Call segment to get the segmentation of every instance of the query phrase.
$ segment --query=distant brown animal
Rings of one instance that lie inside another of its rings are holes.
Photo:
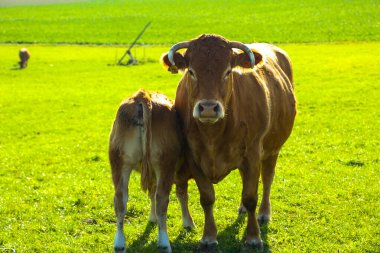
[[[144,191],[148,191],[151,201],[150,222],[157,222],[159,227],[158,240],[158,246],[161,252],[171,252],[166,223],[169,194],[174,180],[176,184],[176,193],[181,205],[183,226],[193,228],[194,224],[188,210],[187,182],[189,175],[186,171],[179,171],[183,161],[183,137],[178,124],[178,118],[172,102],[168,98],[161,94],[140,90],[122,103],[118,110],[110,136],[109,149],[109,157],[112,170],[112,177],[115,189],[114,202],[117,219],[117,231],[115,236],[114,245],[115,252],[125,252],[125,236],[123,230],[124,217],[126,213],[126,206],[128,199],[128,187],[130,175],[133,168],[141,173],[141,185]],[[177,171],[179,176],[175,177]]]
[[[268,222],[270,218],[270,190],[274,175],[276,162],[281,148],[291,133],[296,113],[296,106],[291,63],[286,53],[277,47],[267,44],[256,44],[245,45],[239,42],[231,42],[220,36],[214,35],[203,35],[193,40],[176,44],[162,58],[162,64],[175,74],[178,69],[184,72],[176,93],[175,106],[183,125],[183,130],[189,146],[187,156],[192,163],[189,167],[199,188],[201,204],[205,215],[204,231],[200,247],[204,249],[217,247],[217,230],[213,213],[213,206],[215,199],[213,184],[216,184],[237,167],[240,172],[243,186],[240,210],[248,212],[246,243],[263,251],[263,246],[260,236],[259,224],[256,218],[257,192],[260,174],[263,182],[263,195],[258,215],[260,223]],[[188,49],[182,54],[177,52],[180,48]]]
[[[28,50],[25,48],[21,48],[19,52],[20,62],[19,61],[20,69],[25,68],[27,67],[29,58],[30,58],[30,54]]]

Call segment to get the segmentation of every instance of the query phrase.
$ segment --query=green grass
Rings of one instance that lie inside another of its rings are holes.
[[[298,0],[264,1],[232,0],[228,1],[128,0],[96,0],[68,4],[0,7],[0,89],[0,252],[37,252],[112,252],[113,238],[116,228],[113,206],[113,190],[107,156],[108,134],[118,106],[122,99],[141,87],[162,92],[173,98],[180,75],[171,75],[159,65],[158,59],[170,46],[136,47],[132,52],[141,61],[139,65],[131,67],[119,67],[114,65],[125,51],[125,47],[67,46],[41,45],[45,43],[130,44],[148,21],[153,21],[139,44],[169,44],[193,38],[202,33],[218,33],[230,39],[246,42],[261,41],[292,44],[281,44],[293,59],[298,109],[296,124],[291,137],[281,152],[272,193],[273,221],[261,229],[266,252],[380,252],[380,166],[379,161],[380,125],[380,65],[379,1],[367,0],[324,0],[315,2]],[[246,217],[237,217],[241,188],[240,178],[236,170],[216,186],[215,216],[218,227],[219,252],[250,252],[242,247]],[[130,199],[125,227],[129,252],[156,252],[157,226],[148,224],[149,198],[140,190],[138,174],[133,173],[130,188]],[[174,194],[170,196],[168,227],[174,252],[194,252],[202,234],[203,216],[195,183],[190,181],[190,208],[197,227],[193,232],[187,232],[181,228],[180,209]],[[11,43],[36,43],[40,45],[27,45],[32,55],[28,69],[17,70],[17,54],[20,46]],[[308,44],[294,44],[296,42],[316,42]]]
[[[298,0],[268,1],[230,0],[214,1],[195,0],[191,1],[169,0],[152,0],[148,1],[132,0],[94,0],[85,2],[51,5],[9,6],[0,8],[0,42],[13,43],[17,42],[38,43],[80,43],[103,44],[130,44],[149,20],[152,24],[139,42],[147,44],[169,44],[193,38],[203,33],[214,33],[223,35],[228,38],[245,42],[262,41],[281,43],[290,42],[316,42],[355,41],[376,41],[380,39],[379,26],[380,2],[373,0],[331,0],[309,1]]]
[[[57,46],[28,45],[32,55],[28,69],[14,70],[19,45],[1,45],[0,50],[0,217],[0,251],[14,249],[18,252],[112,252],[113,237],[116,227],[113,209],[113,190],[107,156],[108,134],[118,106],[122,99],[141,87],[162,92],[173,98],[180,76],[167,73],[158,63],[159,56],[169,47],[136,48],[135,53],[143,63],[132,67],[120,67],[113,65],[123,52],[124,48],[112,47]],[[281,46],[290,54],[294,65],[298,112],[294,132],[281,153],[272,192],[273,221],[261,229],[267,252],[380,252],[380,213],[379,192],[380,185],[379,154],[380,92],[378,84],[380,77],[380,42],[367,43],[317,44],[290,44]],[[242,187],[236,170],[216,187],[215,215],[219,231],[219,252],[248,252],[241,249],[246,218],[236,216]],[[129,252],[155,252],[157,227],[148,224],[149,200],[140,190],[138,174],[133,173],[130,188],[130,202],[125,227]],[[180,209],[173,192],[170,198],[168,225],[170,238],[174,252],[194,252],[202,234],[203,216],[195,183],[190,181],[190,208],[197,227],[192,233],[181,229]]]

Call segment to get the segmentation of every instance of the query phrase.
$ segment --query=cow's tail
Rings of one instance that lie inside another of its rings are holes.
[[[142,113],[143,125],[140,129],[141,133],[142,154],[141,171],[141,186],[143,191],[147,191],[151,192],[155,184],[155,175],[152,167],[151,160],[151,154],[152,132],[151,126],[152,112],[152,104],[151,100],[146,92],[142,91],[140,93],[142,95],[138,97],[139,113]]]

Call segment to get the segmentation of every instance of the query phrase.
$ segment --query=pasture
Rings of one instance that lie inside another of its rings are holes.
[[[279,159],[271,197],[273,212],[272,222],[261,228],[266,252],[380,252],[380,159],[379,155],[380,133],[380,88],[380,48],[378,26],[379,3],[372,1],[323,1],[307,8],[298,1],[259,2],[254,5],[258,18],[252,22],[265,26],[247,35],[246,31],[252,19],[230,15],[231,22],[239,20],[242,24],[240,28],[213,21],[213,15],[219,15],[232,8],[231,2],[240,4],[233,12],[243,12],[248,1],[221,1],[215,14],[212,9],[213,2],[196,1],[181,5],[176,1],[151,1],[149,5],[141,1],[98,1],[54,5],[10,6],[0,8],[0,85],[0,252],[112,252],[114,234],[116,227],[113,209],[113,190],[107,156],[108,134],[118,106],[123,98],[130,95],[140,87],[161,92],[173,98],[180,75],[172,75],[161,67],[158,61],[162,53],[168,50],[171,43],[191,38],[203,32],[219,33],[230,39],[250,42],[251,36],[256,40],[274,42],[288,52],[293,62],[298,109],[294,131],[282,151]],[[239,173],[235,171],[216,186],[215,216],[218,228],[219,252],[252,252],[242,246],[246,217],[237,215],[241,189]],[[125,227],[128,252],[156,252],[157,226],[148,222],[150,200],[140,189],[140,176],[136,172],[131,176],[130,195]],[[191,180],[189,206],[197,227],[193,232],[182,229],[179,205],[172,190],[168,213],[168,231],[174,252],[195,252],[202,233],[203,216],[195,183]],[[93,44],[128,44],[153,15],[154,21],[141,42],[154,45],[137,47],[133,52],[141,61],[139,65],[128,67],[115,66],[115,61],[125,52],[125,46],[116,45],[98,46]],[[28,47],[32,55],[27,69],[17,71],[18,51],[21,46]],[[166,16],[152,10],[156,2],[161,2],[162,13],[174,6],[176,10]],[[189,25],[183,22],[192,15],[203,18],[207,26],[203,28],[199,19]],[[191,3],[202,3],[204,8],[198,7],[179,18],[182,9],[188,10]],[[333,16],[335,7],[336,16],[353,17],[345,20],[351,25],[343,25]],[[306,8],[305,16],[290,17],[290,11],[300,12]],[[51,44],[64,42],[92,44],[88,46]],[[314,13],[320,9],[320,17],[307,17],[308,13]],[[178,28],[167,19],[177,19]],[[285,11],[273,18],[282,6]],[[107,14],[101,11],[106,7],[112,10]],[[287,22],[292,22],[291,28],[285,29]],[[15,42],[36,43],[32,44],[14,44]]]

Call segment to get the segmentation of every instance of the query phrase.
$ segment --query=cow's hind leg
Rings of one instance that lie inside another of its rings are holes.
[[[165,253],[170,253],[172,252],[169,240],[167,229],[167,212],[169,200],[169,196],[174,179],[174,167],[171,171],[170,166],[161,167],[161,168],[158,174],[157,187],[155,196],[157,221],[159,230],[158,233],[158,247],[160,252]]]
[[[190,214],[188,207],[188,183],[186,180],[185,182],[181,182],[176,184],[176,195],[179,201],[181,206],[182,216],[182,221],[183,227],[187,229],[191,229],[195,228],[195,225]]]
[[[262,161],[261,176],[263,184],[263,194],[262,199],[259,210],[258,216],[258,220],[260,224],[265,224],[269,222],[270,221],[271,213],[270,195],[271,185],[272,184],[275,172],[275,167],[278,156],[278,152],[277,154],[273,155]]]
[[[259,225],[256,219],[257,193],[260,174],[260,162],[257,156],[253,156],[255,157],[250,157],[249,162],[247,159],[245,166],[239,170],[241,170],[243,184],[242,195],[242,200],[243,204],[247,211],[248,218],[246,232],[246,243],[250,246],[257,248],[261,253],[263,250],[263,244],[260,237],[260,232]],[[257,154],[260,152],[254,152]]]
[[[149,218],[149,222],[156,223],[157,223],[156,206],[156,197],[155,199],[156,191],[156,187],[151,187],[153,188],[149,190],[149,197],[151,200],[151,206]]]
[[[128,187],[130,175],[132,170],[131,167],[126,167],[121,170],[118,174],[118,176],[114,174],[113,176],[115,185],[114,205],[117,221],[117,231],[114,240],[114,248],[115,252],[125,252],[125,238],[123,226],[124,224],[124,217],[126,213],[126,207],[128,200]]]

